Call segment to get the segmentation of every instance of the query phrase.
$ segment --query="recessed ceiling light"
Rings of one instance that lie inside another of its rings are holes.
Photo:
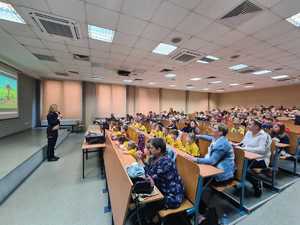
[[[208,83],[212,84],[218,84],[223,82],[221,81],[213,81]]]
[[[111,43],[113,40],[115,33],[115,31],[108,29],[100,27],[99,27],[92,25],[88,25],[88,34],[91,39],[99,40],[105,42]]]
[[[168,78],[172,78],[176,77],[176,74],[173,74],[169,73],[171,74],[166,74],[165,77]]]
[[[12,22],[20,23],[22,24],[26,24],[24,20],[17,12],[12,5],[8,3],[0,2],[0,19],[6,20]]]
[[[157,83],[153,82],[150,82],[147,84],[151,85],[155,85]]]
[[[251,85],[248,85],[243,87],[247,88],[253,88],[255,86]]]
[[[224,92],[224,89],[218,89],[215,91],[220,92]]]
[[[198,77],[195,77],[190,79],[192,81],[198,81],[202,79],[203,78]]]
[[[240,64],[236,65],[229,67],[229,69],[234,70],[238,70],[243,69],[248,67],[248,65],[244,64]]]
[[[170,85],[168,86],[170,87],[176,87],[176,85],[172,84]]]
[[[132,83],[134,81],[130,79],[125,79],[127,80],[123,80],[123,82],[128,83]]]
[[[219,60],[220,58],[213,56],[209,55],[205,57],[205,58],[215,61]]]
[[[172,52],[178,48],[176,46],[162,43],[160,43],[152,52],[156,54],[167,55],[168,55]]]
[[[233,83],[228,85],[232,86],[239,86],[241,84],[237,83]]]
[[[270,73],[273,71],[267,70],[261,70],[259,71],[254,72],[251,74],[258,75],[262,75],[265,74]]]
[[[300,13],[298,13],[294,15],[286,19],[286,20],[292,24],[297,27],[300,27]]]
[[[207,64],[209,63],[206,61],[201,60],[197,60],[198,63]]]
[[[208,88],[204,88],[200,90],[204,91],[208,91],[210,89]]]
[[[274,76],[270,78],[277,80],[278,79],[284,79],[290,77],[287,75],[278,75],[280,76]]]

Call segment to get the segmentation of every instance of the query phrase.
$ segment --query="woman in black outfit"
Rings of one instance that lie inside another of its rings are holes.
[[[56,161],[60,158],[54,155],[54,151],[56,143],[58,136],[58,131],[60,123],[60,114],[57,109],[57,105],[54,104],[50,106],[49,111],[47,117],[48,124],[47,131],[48,144],[47,153],[47,157],[48,161]]]

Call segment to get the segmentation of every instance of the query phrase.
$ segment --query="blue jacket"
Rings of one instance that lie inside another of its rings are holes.
[[[198,158],[197,157],[196,162],[200,164],[207,164],[215,166],[220,169],[221,169],[225,172],[216,176],[215,180],[219,182],[228,180],[234,177],[235,168],[234,155],[234,151],[231,145],[228,141],[226,137],[223,136],[217,139],[213,138],[212,136],[204,135],[197,135],[198,138],[203,139],[208,141],[212,141],[208,149],[208,153],[206,154],[204,158]]]

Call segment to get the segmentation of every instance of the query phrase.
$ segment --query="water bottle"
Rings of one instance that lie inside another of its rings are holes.
[[[220,225],[228,225],[229,223],[229,219],[228,215],[224,213],[220,221]]]

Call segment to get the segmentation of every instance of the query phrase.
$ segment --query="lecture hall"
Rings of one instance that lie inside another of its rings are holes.
[[[300,198],[300,0],[0,0],[0,225],[293,225],[300,224],[299,204]]]

